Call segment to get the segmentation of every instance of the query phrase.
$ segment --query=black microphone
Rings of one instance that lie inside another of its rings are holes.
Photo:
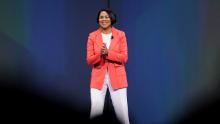
[[[111,36],[111,40],[112,39],[115,37]]]

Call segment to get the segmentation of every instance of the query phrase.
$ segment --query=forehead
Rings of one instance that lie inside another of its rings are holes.
[[[102,11],[100,14],[100,16],[108,16],[108,13],[106,11]]]

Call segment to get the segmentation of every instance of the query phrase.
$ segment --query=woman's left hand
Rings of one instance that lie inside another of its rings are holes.
[[[103,43],[101,49],[101,54],[105,56],[108,55],[108,50],[105,43]]]

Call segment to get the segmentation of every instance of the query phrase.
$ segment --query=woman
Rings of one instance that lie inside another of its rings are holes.
[[[89,34],[87,45],[87,63],[92,65],[92,69],[90,86],[91,90],[90,89],[91,97],[91,110],[90,117],[91,119],[98,116],[102,115],[104,107],[105,95],[108,88],[109,90],[114,109],[117,117],[120,122],[124,124],[129,124],[128,108],[127,101],[127,88],[128,84],[124,65],[128,59],[128,53],[127,46],[126,37],[124,32],[119,30],[112,26],[112,25],[116,23],[116,17],[114,13],[110,10],[106,9],[103,9],[98,12],[97,19],[97,23],[99,24],[99,28],[95,31]]]

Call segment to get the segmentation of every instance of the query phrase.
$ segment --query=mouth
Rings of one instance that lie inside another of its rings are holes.
[[[105,23],[100,23],[103,25],[107,25],[109,23],[103,22]]]
[[[108,22],[101,22],[102,25],[108,25],[110,23]]]

